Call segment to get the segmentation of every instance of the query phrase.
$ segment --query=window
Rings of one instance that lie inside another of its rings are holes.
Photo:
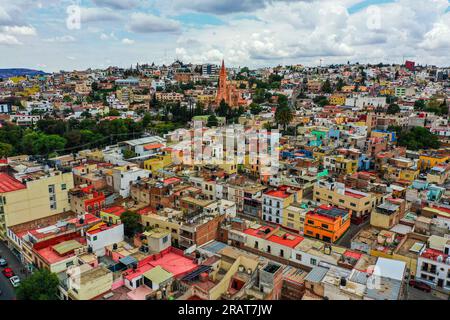
[[[311,225],[314,225],[314,221],[312,220],[308,220],[307,223]]]
[[[302,261],[302,255],[300,254],[296,254],[296,260],[301,261]]]
[[[258,241],[255,241],[254,246],[255,249],[258,249]]]
[[[67,268],[74,265],[74,262],[72,261],[70,261],[66,263],[66,266]]]
[[[270,253],[271,252],[271,248],[269,244],[267,247],[267,252]]]
[[[346,202],[342,199],[340,199],[339,202],[343,204]]]
[[[93,241],[96,241],[97,240],[97,236],[94,236],[93,239]]]
[[[356,207],[356,204],[354,203],[350,203],[350,204],[352,207]]]
[[[280,249],[280,257],[284,257],[284,250],[282,249]]]
[[[48,188],[49,193],[54,193],[55,192],[55,188],[54,185],[49,185]]]
[[[322,228],[327,229],[328,229],[328,225],[326,224],[322,224]]]
[[[61,190],[66,190],[67,187],[66,184],[61,184]]]
[[[163,237],[163,243],[167,243],[168,239],[168,236],[164,236],[166,237]]]
[[[312,265],[316,265],[317,263],[316,259],[312,258],[311,257],[310,262]]]

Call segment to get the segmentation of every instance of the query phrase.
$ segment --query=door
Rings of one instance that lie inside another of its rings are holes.
[[[438,279],[437,286],[442,288],[443,286],[444,280],[442,279]]]

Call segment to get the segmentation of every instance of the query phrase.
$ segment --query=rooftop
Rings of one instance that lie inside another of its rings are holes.
[[[2,193],[11,192],[27,188],[26,187],[26,186],[19,181],[13,177],[12,177],[6,173],[0,173],[0,193]]]

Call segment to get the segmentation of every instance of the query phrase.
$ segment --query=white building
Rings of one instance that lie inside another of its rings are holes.
[[[151,173],[151,171],[132,166],[124,166],[118,167],[113,169],[113,176],[112,174],[113,182],[113,187],[115,192],[119,193],[122,197],[127,198],[130,194],[130,187],[131,183],[143,178],[148,178]]]
[[[437,289],[450,293],[450,239],[436,236],[431,236],[428,240],[428,245],[422,249],[418,258],[416,274],[417,280],[421,281]]]
[[[105,247],[118,243],[124,240],[124,226],[122,223],[110,226],[104,225],[97,227],[92,228],[86,232],[86,237],[88,246],[92,248],[94,254],[98,256],[105,256]]]

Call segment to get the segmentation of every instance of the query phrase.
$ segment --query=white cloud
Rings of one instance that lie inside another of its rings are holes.
[[[102,40],[114,40],[118,38],[115,36],[114,32],[109,33],[111,34],[101,33],[100,38]]]
[[[17,38],[11,35],[3,34],[0,33],[0,45],[17,45],[22,44]]]
[[[97,5],[103,7],[108,7],[113,9],[120,10],[131,9],[137,7],[139,4],[139,0],[91,0]]]
[[[84,23],[95,22],[99,22],[114,21],[119,20],[123,17],[116,12],[110,9],[100,8],[81,8],[81,22]]]
[[[131,39],[125,38],[120,41],[124,44],[130,45],[135,43],[135,41]]]
[[[131,15],[131,20],[127,27],[130,31],[138,33],[144,33],[167,32],[176,32],[180,30],[180,23],[177,21],[160,17],[150,14],[139,13],[135,13]]]
[[[2,28],[1,28],[3,32],[10,35],[27,36],[32,36],[37,34],[36,30],[34,27],[30,26],[6,26]]]
[[[424,35],[424,39],[419,45],[419,47],[429,50],[446,49],[450,49],[450,12],[443,16],[440,20],[433,25],[433,28]]]
[[[64,35],[64,36],[49,38],[43,40],[43,41],[53,43],[53,42],[64,43],[75,42],[76,40],[76,38],[72,36],[68,35]]]

